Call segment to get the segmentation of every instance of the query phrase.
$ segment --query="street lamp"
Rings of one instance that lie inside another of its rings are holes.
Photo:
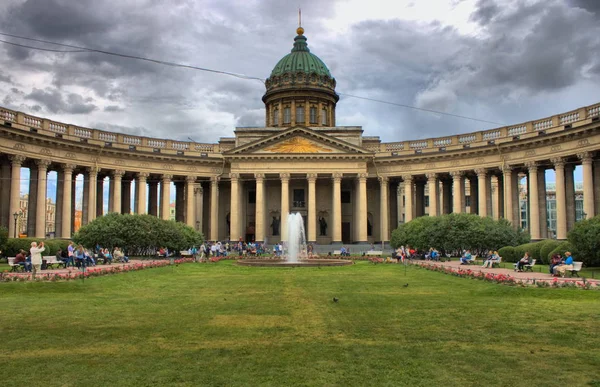
[[[13,215],[14,219],[14,236],[12,237],[16,238],[17,228],[17,221],[18,219],[20,214],[17,212],[16,211]]]

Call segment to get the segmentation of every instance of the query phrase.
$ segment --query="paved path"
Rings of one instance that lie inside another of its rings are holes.
[[[115,267],[124,267],[133,266],[141,264],[150,264],[158,260],[137,260],[133,259],[128,263],[116,263],[103,265],[89,266],[85,269],[104,270],[109,270]],[[51,269],[43,270],[37,273],[36,276],[45,276],[55,274],[66,274],[70,273],[81,272],[81,269],[74,267],[67,267],[69,268]],[[28,272],[9,272],[7,273],[11,276],[19,276],[26,277],[32,274]]]
[[[556,277],[549,274],[547,265],[542,265],[542,272],[537,271],[529,272],[517,272],[511,269],[501,268],[487,268],[481,267],[482,263],[477,264],[461,265],[459,261],[453,261],[439,262],[419,260],[414,262],[435,264],[446,267],[451,267],[457,269],[469,269],[475,271],[480,271],[486,273],[502,274],[509,275],[516,279],[523,280],[540,280],[553,281],[555,277],[559,282],[576,281],[581,281],[582,278],[575,277],[571,278],[567,276],[566,278]],[[586,278],[586,280],[595,283],[596,285],[600,285],[600,280]],[[539,270],[540,266],[534,266],[534,270]]]

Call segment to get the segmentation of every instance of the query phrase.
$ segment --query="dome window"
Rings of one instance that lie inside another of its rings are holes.
[[[305,111],[304,106],[301,105],[296,107],[296,123],[304,124],[305,120]]]
[[[272,123],[273,121],[273,126],[278,126],[279,124],[279,110],[277,107],[273,112]]]
[[[290,124],[291,122],[291,108],[289,107],[285,107],[283,113],[284,113],[283,118],[283,124]]]
[[[328,124],[327,115],[327,109],[322,109],[321,112],[321,124],[325,126]]]
[[[310,107],[309,114],[310,112],[310,123],[312,124],[316,124],[318,123],[317,118],[317,108],[315,107]]]

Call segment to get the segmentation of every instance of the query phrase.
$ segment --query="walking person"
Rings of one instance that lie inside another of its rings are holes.
[[[37,272],[41,270],[42,261],[42,257],[41,253],[45,250],[44,242],[40,242],[40,244],[38,247],[37,242],[32,242],[30,250],[31,256],[31,262],[33,269],[32,274],[32,278],[35,278]]]

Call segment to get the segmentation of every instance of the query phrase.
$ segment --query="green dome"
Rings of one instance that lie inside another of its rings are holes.
[[[329,70],[322,60],[310,52],[306,42],[307,40],[305,36],[300,34],[295,37],[294,42],[294,46],[291,51],[292,52],[281,59],[274,68],[271,74],[271,77],[281,75],[285,73],[299,73],[324,75],[330,78],[334,78],[330,74]]]

